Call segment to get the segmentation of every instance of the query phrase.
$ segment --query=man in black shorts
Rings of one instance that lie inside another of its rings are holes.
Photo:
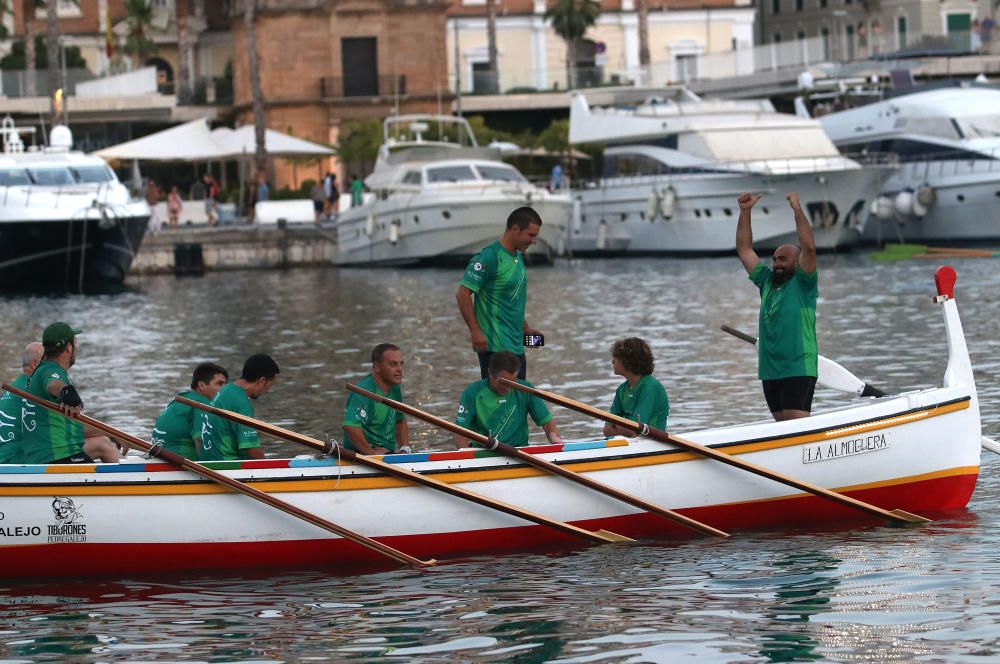
[[[774,251],[772,269],[764,265],[752,247],[751,209],[762,196],[744,192],[738,199],[740,213],[736,236],[737,253],[750,278],[760,291],[761,301],[759,317],[758,372],[768,406],[775,419],[779,421],[809,416],[818,372],[818,354],[815,325],[818,279],[815,242],[810,224],[802,210],[797,193],[788,193],[786,197],[793,211],[800,246],[782,245]]]

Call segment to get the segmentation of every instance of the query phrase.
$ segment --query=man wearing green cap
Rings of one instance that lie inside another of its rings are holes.
[[[22,462],[32,464],[63,463],[87,463],[98,460],[108,463],[117,463],[123,456],[118,446],[100,432],[64,415],[51,411],[25,399],[22,441]],[[43,332],[42,343],[44,351],[43,361],[37,366],[28,381],[27,392],[37,397],[59,404],[66,415],[80,413],[83,403],[68,374],[68,370],[75,362],[77,347],[76,335],[82,332],[63,322],[50,324]]]
[[[20,463],[21,451],[23,398],[6,391],[0,397],[0,463]],[[13,387],[22,390],[26,389],[29,377],[41,361],[43,356],[43,345],[38,342],[32,342],[25,347],[22,356],[22,373],[10,382]]]

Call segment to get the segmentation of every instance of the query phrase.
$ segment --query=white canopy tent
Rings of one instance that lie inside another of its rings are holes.
[[[216,161],[226,159],[232,155],[214,139],[206,119],[202,118],[146,136],[100,150],[93,154],[108,159],[154,161]]]
[[[335,154],[333,150],[325,146],[270,129],[265,130],[265,148],[269,155],[277,157],[328,156]],[[255,153],[256,145],[255,133],[253,125],[245,125],[234,130],[226,127],[222,127],[212,130],[211,134],[214,140],[223,148],[229,151],[229,157],[234,158],[243,155],[251,155]]]

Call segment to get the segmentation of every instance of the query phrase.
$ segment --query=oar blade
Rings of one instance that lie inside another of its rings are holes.
[[[913,524],[928,523],[932,521],[931,519],[899,509],[894,509],[889,512],[905,522]]]
[[[634,543],[636,540],[623,535],[602,529],[595,531],[595,534],[600,535],[610,542],[621,543]]]

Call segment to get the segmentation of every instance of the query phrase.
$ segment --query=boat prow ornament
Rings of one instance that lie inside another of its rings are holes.
[[[223,488],[187,467],[132,456],[120,464],[0,465],[0,566],[9,578],[97,575],[121,576],[120,560],[142,560],[144,568],[160,573],[218,569],[228,575],[240,569],[349,566],[381,560],[375,549],[315,525],[322,520],[418,559],[441,559],[579,545],[584,529],[591,541],[690,537],[690,528],[594,490],[586,491],[520,460],[484,448],[374,456],[353,464],[339,447],[337,452],[302,458],[207,462],[194,465],[259,494],[256,500]],[[692,431],[670,432],[669,436],[713,451],[712,460],[646,436],[576,441],[517,448],[521,452],[688,519],[733,535],[756,528],[876,526],[886,522],[886,514],[910,522],[965,509],[976,487],[983,441],[977,392],[954,293],[956,272],[948,266],[938,269],[934,280],[945,323],[949,358],[942,385],[874,399],[855,399],[844,406],[814,412],[810,417],[782,422],[764,421]],[[86,541],[51,538],[54,498],[65,497],[86,516]],[[492,506],[434,488],[409,476],[415,474],[464,492],[481,494]],[[882,517],[812,491],[817,488],[879,509]],[[292,513],[264,503],[263,494],[288,505]],[[785,480],[747,471],[751,464]],[[720,455],[742,463],[718,462]],[[406,472],[389,474],[387,466]]]

